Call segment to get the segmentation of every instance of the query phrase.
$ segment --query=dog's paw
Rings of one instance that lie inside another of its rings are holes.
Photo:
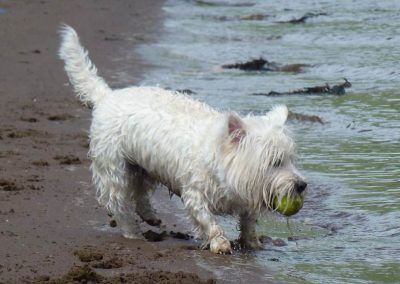
[[[228,239],[221,235],[219,235],[211,239],[210,246],[210,251],[214,253],[221,254],[231,254],[232,252],[231,244],[230,243]]]
[[[158,227],[161,225],[162,221],[159,219],[157,217],[152,208],[150,208],[142,206],[137,206],[136,211],[136,212],[142,220],[148,224],[148,225]]]
[[[160,219],[154,218],[150,218],[152,219],[146,219],[144,220],[148,225],[156,227],[160,227],[160,226],[162,222]]]
[[[124,232],[123,232],[122,234],[123,236],[124,237],[128,239],[139,239],[144,240],[144,238],[141,233]]]
[[[257,237],[249,239],[239,238],[238,242],[239,242],[241,248],[246,249],[250,249],[252,250],[259,249],[263,246]]]

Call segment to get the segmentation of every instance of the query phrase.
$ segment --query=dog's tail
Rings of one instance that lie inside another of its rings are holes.
[[[63,24],[60,31],[61,37],[61,45],[59,51],[59,57],[65,61],[65,69],[68,75],[70,81],[73,86],[75,91],[83,103],[91,105],[96,105],[104,97],[111,92],[111,89],[103,79],[97,75],[97,70],[90,60],[87,52],[80,43],[79,38],[75,30],[71,26]]]

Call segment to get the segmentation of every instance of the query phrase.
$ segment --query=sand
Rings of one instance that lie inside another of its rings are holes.
[[[163,14],[161,8],[163,1],[149,0],[136,1],[128,0],[109,1],[101,0],[24,1],[0,0],[0,158],[0,283],[42,282],[61,283],[81,282],[110,283],[212,283],[213,273],[197,266],[196,259],[200,253],[197,249],[197,242],[192,239],[176,239],[169,232],[165,241],[155,243],[138,240],[127,240],[121,237],[117,227],[111,229],[107,212],[98,205],[90,181],[87,132],[90,124],[90,110],[82,106],[73,95],[61,62],[57,57],[59,41],[57,31],[60,23],[67,23],[77,30],[102,76],[114,87],[140,82],[143,73],[150,68],[133,49],[140,44],[155,41],[162,30]],[[180,228],[171,216],[166,231]]]

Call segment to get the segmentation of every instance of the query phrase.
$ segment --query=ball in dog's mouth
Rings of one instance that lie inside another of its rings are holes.
[[[272,208],[273,210],[278,212],[283,215],[288,216],[294,215],[295,214],[302,208],[304,200],[304,196],[302,195],[297,195],[291,196],[285,195],[284,197],[283,195],[279,201],[278,195],[274,197],[272,203]]]

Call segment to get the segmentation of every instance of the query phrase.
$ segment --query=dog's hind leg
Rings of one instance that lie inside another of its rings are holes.
[[[152,226],[158,226],[161,224],[161,220],[156,217],[155,211],[152,206],[150,202],[150,196],[153,189],[156,185],[144,169],[136,165],[128,164],[128,168],[130,181],[129,187],[133,190],[133,200],[135,204],[135,208],[136,212],[140,217],[145,222]]]
[[[100,153],[93,158],[92,166],[93,180],[97,190],[99,203],[105,206],[112,213],[116,220],[118,225],[121,229],[124,237],[138,239],[142,238],[138,218],[136,217],[134,205],[132,201],[133,193],[129,186],[130,180],[129,173],[127,169],[127,165],[124,159],[119,157],[105,157]]]

